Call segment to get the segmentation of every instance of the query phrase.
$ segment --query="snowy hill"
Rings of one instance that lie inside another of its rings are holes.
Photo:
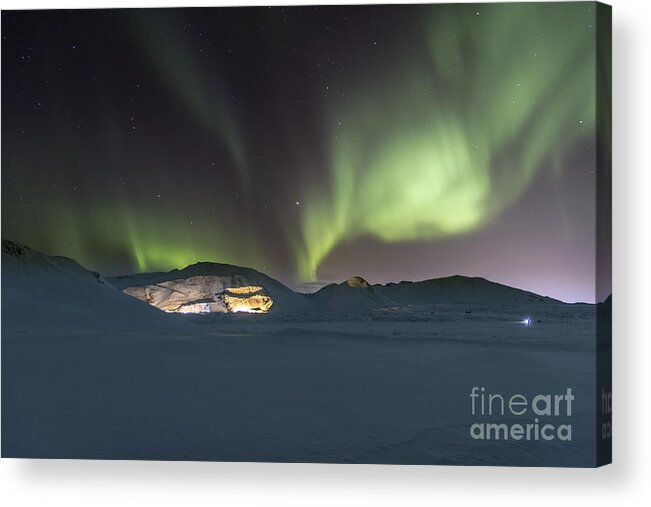
[[[309,301],[302,295],[296,293],[276,280],[253,269],[218,263],[202,262],[187,267],[181,270],[174,270],[164,273],[149,273],[121,276],[109,278],[109,282],[122,291],[167,312],[197,313],[220,312],[218,313],[237,312],[259,313],[296,312],[310,310]]]
[[[317,310],[322,311],[359,311],[396,306],[394,302],[378,293],[374,287],[361,277],[355,276],[339,284],[331,284],[324,287],[315,293],[308,296],[314,304]]]
[[[604,350],[610,346],[609,322],[596,327],[600,310],[609,318],[610,299],[599,305],[570,305],[538,303],[551,300],[482,280],[459,277],[375,287],[359,277],[325,287],[312,296],[298,295],[274,280],[253,270],[217,264],[199,264],[177,271],[112,278],[121,289],[151,287],[150,296],[173,305],[176,290],[195,299],[203,289],[231,297],[270,296],[272,314],[279,308],[322,308],[318,314],[281,314],[284,318],[185,318],[167,314],[125,294],[69,258],[47,256],[14,242],[2,242],[2,454],[7,457],[369,463],[428,463],[514,465],[592,466],[595,462],[593,383],[595,368],[605,368],[610,357],[602,353],[600,365],[595,363],[595,337]],[[468,428],[478,420],[468,411],[466,392],[485,377],[505,392],[558,392],[559,386],[571,385],[578,402],[571,453],[566,442],[529,442],[537,446],[477,441],[468,449]],[[479,301],[486,307],[467,316],[464,307],[445,306],[449,302]],[[531,300],[536,312],[522,312],[507,303]],[[541,321],[526,327],[518,319],[529,315]],[[361,313],[390,305],[391,310],[372,311],[374,319]],[[401,300],[400,306],[383,294],[384,290]]]
[[[184,325],[179,321],[140,302],[146,303],[166,312],[193,313],[217,312],[222,313],[250,312],[289,315],[331,311],[352,313],[384,308],[397,310],[408,305],[442,305],[455,304],[489,306],[522,305],[555,302],[555,300],[479,278],[456,276],[413,282],[390,283],[383,285],[371,285],[361,277],[353,277],[342,283],[327,285],[314,294],[304,295],[295,292],[276,280],[253,269],[224,264],[201,262],[180,270],[119,276],[105,279],[68,258],[45,255],[16,242],[2,240],[2,309],[4,319],[3,327],[26,328],[43,327],[53,329],[72,325],[80,329],[146,329]]]
[[[456,276],[439,278],[416,282],[405,281],[398,283],[389,283],[385,285],[374,285],[375,292],[379,295],[400,304],[418,304],[422,303],[435,304],[504,305],[557,302],[553,299],[476,277]]]
[[[439,278],[416,282],[405,281],[397,283],[379,284],[371,285],[360,277],[353,277],[343,283],[327,285],[315,293],[307,296],[314,302],[317,309],[321,311],[331,310],[336,311],[361,311],[380,308],[394,308],[409,305],[442,305],[455,304],[488,306],[519,305],[538,303],[558,302],[553,299],[479,278],[457,276]]]
[[[2,330],[52,330],[58,332],[97,330],[133,330],[173,328],[184,324],[123,294],[105,281],[99,274],[86,269],[70,258],[47,255],[31,249],[19,243],[2,239]]]

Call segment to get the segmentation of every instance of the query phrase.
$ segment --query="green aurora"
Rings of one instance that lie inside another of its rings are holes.
[[[225,145],[235,168],[244,183],[249,179],[246,153],[236,115],[229,102],[230,93],[225,79],[211,80],[206,76],[205,69],[193,56],[193,52],[180,37],[170,38],[170,34],[174,32],[171,24],[162,19],[157,23],[155,15],[149,17],[138,16],[134,21],[136,31],[142,35],[142,46],[154,70],[158,72],[163,80],[192,114],[195,119],[212,135],[215,141]],[[214,61],[210,67],[213,71],[218,65]]]
[[[176,217],[171,213],[163,215],[155,208],[140,208],[135,210],[125,203],[118,207],[114,203],[98,204],[88,207],[85,213],[81,214],[73,207],[62,204],[49,208],[49,213],[40,218],[39,229],[55,231],[58,244],[70,256],[85,266],[94,268],[97,257],[108,260],[126,255],[132,259],[132,268],[136,271],[145,272],[181,268],[197,262],[216,259],[220,262],[238,265],[265,266],[254,241],[244,236],[233,242],[223,241],[223,238],[235,238],[239,232],[230,224],[221,224],[202,219],[189,223],[180,217]],[[38,243],[39,237],[37,230],[27,231],[22,240],[29,244]],[[106,244],[106,238],[110,238],[110,248]]]
[[[403,66],[387,69],[384,74],[359,82],[355,105],[335,108],[329,125],[331,153],[330,190],[324,192],[321,186],[312,189],[302,225],[302,242],[298,242],[299,271],[303,279],[316,280],[318,267],[338,244],[368,235],[389,243],[432,239],[477,230],[517,201],[540,170],[561,170],[564,151],[579,139],[594,134],[595,110],[595,15],[588,4],[564,4],[562,8],[528,4],[458,5],[443,16],[430,19],[423,34],[429,51],[427,64],[405,60]]]
[[[496,242],[508,241],[513,217],[527,210],[526,197],[541,182],[551,204],[532,221],[532,229],[548,222],[549,208],[557,206],[558,236],[565,235],[562,258],[572,258],[564,272],[575,272],[593,243],[588,233],[575,240],[570,234],[592,223],[593,203],[577,203],[568,196],[594,181],[583,168],[590,167],[596,141],[596,8],[592,2],[311,8],[162,9],[54,12],[46,30],[28,16],[11,28],[15,37],[7,39],[3,109],[3,235],[49,253],[69,256],[104,274],[169,270],[205,260],[253,267],[292,284],[351,276],[347,255],[373,258],[373,248],[386,245],[408,264],[418,248],[431,248],[420,271],[404,275],[412,277],[471,271],[481,260],[457,266],[436,246],[474,236],[502,222]],[[536,255],[543,243],[512,252],[504,247],[503,257]],[[547,278],[539,272],[519,274],[525,287]],[[48,48],[43,54],[24,59],[28,39],[31,46]],[[386,270],[386,257],[368,268],[371,277]],[[75,40],[72,28],[86,35]]]

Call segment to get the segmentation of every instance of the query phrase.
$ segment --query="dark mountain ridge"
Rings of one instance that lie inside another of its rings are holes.
[[[429,279],[416,282],[404,281],[397,283],[378,284],[372,286],[377,293],[399,304],[415,304],[425,302],[435,304],[467,304],[472,305],[543,303],[560,302],[555,299],[487,280],[480,277],[469,277],[458,275],[446,277]]]
[[[359,312],[383,308],[396,308],[413,305],[448,305],[491,306],[542,304],[562,304],[554,299],[480,278],[457,275],[414,282],[408,281],[372,285],[358,275],[340,283],[332,283],[311,294],[297,293],[273,278],[252,268],[209,262],[200,262],[178,270],[117,276],[104,279],[99,274],[87,270],[71,259],[46,255],[14,242],[3,240],[3,289],[26,287],[15,294],[30,294],[30,300],[40,293],[42,298],[48,298],[75,301],[88,291],[95,291],[98,284],[101,288],[102,296],[95,294],[93,298],[107,299],[105,304],[116,297],[115,303],[119,308],[123,303],[120,291],[166,312],[197,313],[217,312],[286,313],[299,313],[341,311]],[[84,284],[82,289],[72,289],[71,282]]]

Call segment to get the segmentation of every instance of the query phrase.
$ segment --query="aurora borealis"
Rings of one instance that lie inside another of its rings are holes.
[[[569,301],[594,301],[596,12],[593,3],[498,4],[53,11],[2,11],[2,235],[50,253],[68,256],[104,274],[173,269],[206,260],[253,267],[298,288],[360,275],[372,282],[422,279],[455,274],[478,276]]]

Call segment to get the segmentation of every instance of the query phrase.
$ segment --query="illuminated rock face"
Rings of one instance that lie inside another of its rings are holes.
[[[312,302],[306,297],[293,291],[275,279],[253,269],[226,264],[207,262],[200,262],[179,270],[175,269],[168,272],[142,273],[109,277],[108,282],[116,288],[128,294],[167,312],[206,313],[220,312],[225,313],[235,312],[260,313],[295,313],[313,310]]]
[[[354,276],[350,278],[345,282],[344,282],[347,287],[353,288],[368,289],[370,286],[368,282],[364,279],[358,276]]]
[[[224,298],[230,312],[267,313],[273,304],[272,300],[269,296],[263,295],[256,295],[248,297],[234,297],[225,295]]]
[[[259,292],[263,290],[263,287],[259,286],[254,286],[248,285],[250,286],[236,287],[230,287],[226,290],[232,294],[243,295],[251,295]]]
[[[273,299],[266,292],[262,286],[246,284],[246,280],[236,276],[231,277],[209,276],[195,276],[185,279],[173,280],[147,285],[142,285],[124,288],[123,291],[127,294],[167,312],[180,313],[235,313],[239,312],[254,313],[267,313],[273,304]]]

